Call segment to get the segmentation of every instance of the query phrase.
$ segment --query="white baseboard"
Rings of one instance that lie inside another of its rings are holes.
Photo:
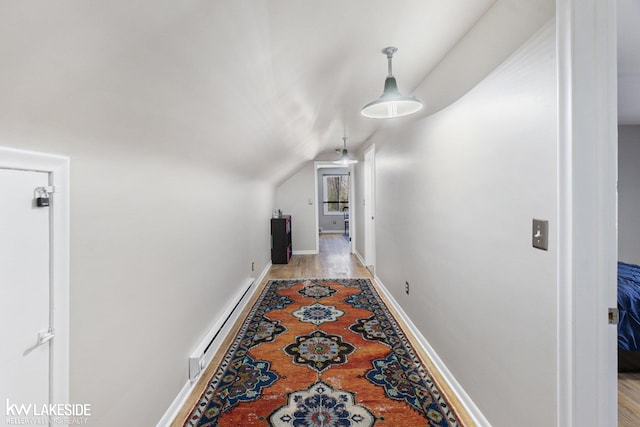
[[[375,276],[375,267],[371,265],[367,265],[362,255],[355,249],[354,249],[353,253],[354,253],[359,261],[362,265],[364,267],[374,276]]]
[[[260,285],[268,273],[271,267],[272,267],[272,263],[270,260],[266,265],[265,267],[258,278],[257,277],[256,282],[259,286]]]
[[[294,255],[313,255],[318,254],[318,252],[314,250],[296,250],[292,251],[293,256]]]
[[[320,234],[344,234],[344,229],[331,230],[323,229],[320,232]]]
[[[176,417],[193,391],[197,381],[193,382],[187,379],[185,383],[171,404],[156,425],[156,427],[169,427]],[[237,315],[220,331],[220,339],[217,339],[219,347],[221,342],[227,334],[237,319],[238,315],[242,312],[255,293],[260,287],[261,282],[263,281],[272,265],[271,261],[269,261],[252,287],[235,311]],[[207,363],[202,370],[205,371],[213,358],[208,358]],[[215,349],[211,348],[212,353],[215,353]],[[217,342],[213,342],[212,347]]]
[[[381,291],[405,323],[433,364],[474,422],[479,427],[491,427],[491,425],[471,398],[455,378],[433,348],[398,303],[379,278],[374,275],[375,281]],[[356,254],[360,260],[359,254]]]
[[[176,397],[167,410],[163,415],[156,425],[156,427],[169,427],[176,417],[190,395],[193,389],[194,385],[190,380],[187,380],[181,389]]]

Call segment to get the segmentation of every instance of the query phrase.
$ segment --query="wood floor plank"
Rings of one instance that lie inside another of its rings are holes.
[[[640,373],[618,373],[618,427],[635,427],[640,426]]]

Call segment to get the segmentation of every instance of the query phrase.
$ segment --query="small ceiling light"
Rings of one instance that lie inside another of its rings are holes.
[[[358,163],[358,160],[352,159],[350,157],[346,148],[346,143],[347,137],[345,136],[342,138],[344,142],[343,145],[342,153],[339,159],[336,160],[332,163],[346,166],[348,165]]]
[[[363,116],[371,118],[391,118],[405,116],[419,111],[423,106],[421,102],[414,97],[404,96],[399,93],[396,81],[392,71],[392,59],[393,55],[398,49],[395,47],[387,47],[381,51],[388,57],[388,75],[385,81],[383,94],[376,100],[368,104],[362,108],[361,113]]]

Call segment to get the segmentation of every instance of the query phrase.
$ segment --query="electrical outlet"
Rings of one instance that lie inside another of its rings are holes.
[[[409,294],[410,290],[410,286],[408,281],[406,281],[405,284],[405,290],[406,294]]]
[[[255,264],[253,261],[251,264],[251,271],[253,272],[255,269]]]

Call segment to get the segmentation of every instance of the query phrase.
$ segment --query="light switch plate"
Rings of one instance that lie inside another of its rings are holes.
[[[548,220],[533,219],[532,234],[532,246],[539,249],[544,250],[548,250]]]

